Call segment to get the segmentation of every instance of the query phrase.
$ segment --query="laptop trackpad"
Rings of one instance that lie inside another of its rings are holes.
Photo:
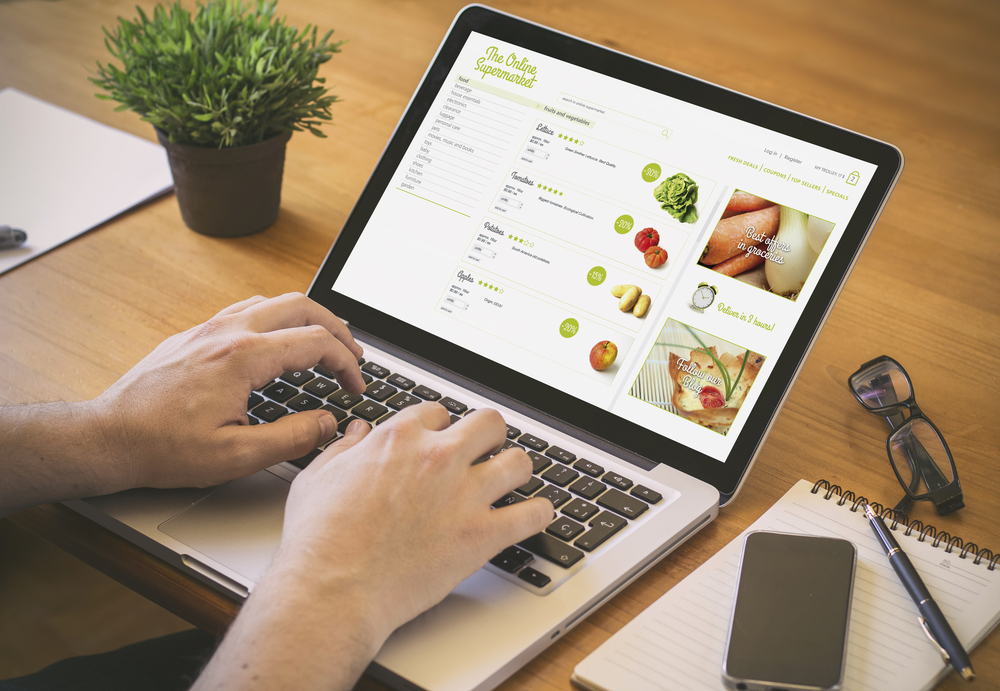
[[[280,541],[285,501],[290,487],[288,482],[265,470],[251,476],[230,482],[220,487],[196,504],[161,524],[159,530],[179,541],[255,582],[259,581]]]

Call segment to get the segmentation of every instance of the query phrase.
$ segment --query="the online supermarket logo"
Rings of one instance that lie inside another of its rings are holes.
[[[498,51],[497,47],[492,46],[487,49],[485,56],[478,58],[476,65],[476,71],[482,72],[484,81],[487,76],[492,76],[528,88],[532,88],[536,81],[536,66],[531,64],[527,58],[523,57],[519,58],[512,52],[506,56]]]

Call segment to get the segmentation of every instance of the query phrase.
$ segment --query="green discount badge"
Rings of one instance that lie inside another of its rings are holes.
[[[642,179],[646,182],[653,182],[659,178],[662,172],[661,166],[656,163],[649,163],[644,168],[642,172]]]
[[[614,226],[615,231],[619,234],[626,234],[631,232],[634,226],[634,218],[627,214],[623,214],[616,219]]]
[[[565,338],[570,338],[576,335],[579,330],[579,322],[573,318],[567,318],[560,324],[559,331],[560,335]]]
[[[606,268],[599,266],[595,266],[587,273],[587,282],[592,286],[599,286],[606,280]]]

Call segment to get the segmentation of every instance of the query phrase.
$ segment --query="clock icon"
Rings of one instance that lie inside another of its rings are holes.
[[[703,282],[698,285],[692,296],[692,303],[694,308],[702,312],[709,307],[713,303],[718,292],[718,288]]]

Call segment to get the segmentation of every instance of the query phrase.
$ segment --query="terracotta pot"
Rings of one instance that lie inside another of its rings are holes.
[[[239,237],[263,231],[275,222],[279,211],[285,150],[292,133],[281,134],[254,145],[221,149],[171,143],[165,133],[157,129],[157,137],[167,152],[182,217],[188,227],[201,234],[218,237]]]

